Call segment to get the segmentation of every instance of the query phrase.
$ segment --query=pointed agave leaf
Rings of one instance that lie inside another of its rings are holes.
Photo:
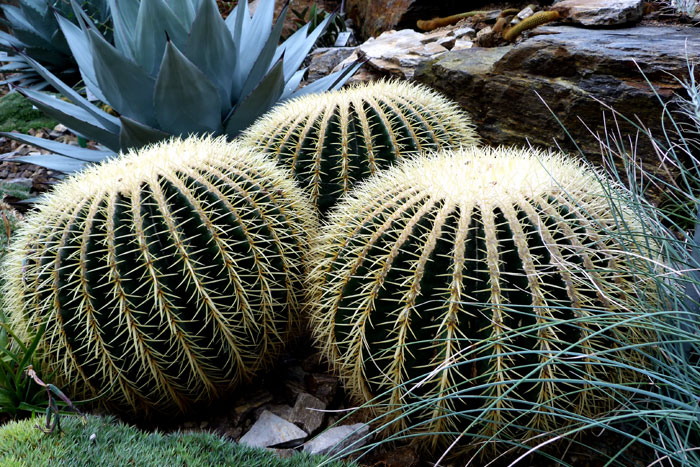
[[[188,35],[187,31],[163,0],[141,0],[136,26],[134,31],[135,39],[133,52],[136,60],[149,75],[154,76],[158,73],[163,56],[167,37],[180,49],[184,48]]]
[[[195,18],[196,13],[200,7],[199,2],[192,0],[170,0],[168,4],[169,8],[173,11],[175,17],[179,19],[183,27],[187,30],[189,30]]]
[[[221,100],[216,88],[207,77],[170,42],[168,42],[163,60],[155,86],[155,106],[158,123],[162,129],[176,135],[186,135],[190,133],[218,133],[222,132],[221,115]]]
[[[287,99],[296,91],[308,68],[303,69],[299,70],[286,82],[283,94],[280,98],[280,102],[281,102]]]
[[[59,155],[72,159],[90,163],[100,162],[116,154],[112,151],[86,149],[73,145],[61,143],[51,140],[18,133],[6,132],[0,132],[0,136],[3,136],[47,150]],[[40,156],[31,156],[40,158],[46,155]]]
[[[226,112],[230,109],[233,72],[236,66],[236,52],[232,37],[218,11],[215,0],[203,0],[192,27],[184,52],[185,56],[201,70],[217,86],[222,102],[222,111]]]
[[[265,43],[253,65],[244,83],[240,96],[241,97],[247,96],[252,90],[263,78],[271,68],[271,64],[276,63],[281,58],[281,54],[277,54],[277,48],[284,24],[284,19],[288,6],[285,6],[273,29],[269,34]],[[277,56],[276,62],[271,61]]]
[[[156,120],[152,102],[155,80],[150,76],[138,65],[122,55],[100,35],[93,31],[88,31],[92,51],[94,58],[94,65],[97,80],[109,105],[123,115],[144,122],[149,125],[155,125]]]
[[[273,66],[268,74],[253,91],[253,92],[235,107],[231,115],[226,122],[226,135],[231,138],[235,137],[275,104],[283,93],[285,84],[284,79],[282,59]]]
[[[119,132],[119,121],[114,117],[108,114],[92,104],[46,69],[30,57],[24,54],[20,55],[48,82],[56,89],[78,106],[82,108],[92,115],[101,125],[111,132]]]
[[[139,0],[108,0],[111,12],[113,24],[115,45],[118,50],[127,57],[132,59],[134,58],[133,47],[133,37],[132,33],[135,29],[138,14],[139,4]]]
[[[306,57],[317,41],[320,36],[324,33],[330,23],[335,18],[335,13],[328,15],[307,37],[306,32],[311,23],[305,25],[283,43],[278,49],[275,60],[284,52],[285,62],[284,68],[285,72],[285,79],[289,79],[302,64]],[[294,38],[298,34],[300,35]]]
[[[232,96],[239,96],[245,79],[249,72],[252,64],[246,69],[241,62],[243,53],[251,53],[242,49],[243,34],[251,20],[248,11],[248,2],[240,2],[226,19],[225,23],[231,32],[234,43],[236,47],[237,66],[233,71],[233,83],[231,92]]]
[[[172,136],[155,128],[148,127],[126,117],[120,117],[122,125],[122,130],[120,134],[120,144],[123,151],[134,148],[135,149],[167,139]]]
[[[47,168],[47,169],[61,172],[70,173],[78,172],[88,166],[90,163],[61,155],[49,154],[51,155],[36,155],[24,156],[13,158],[13,160],[32,164]]]
[[[0,30],[0,46],[11,48],[13,47],[22,48],[23,44],[14,36],[10,34]]]
[[[71,130],[88,138],[93,139],[115,151],[119,151],[119,143],[118,132],[111,132],[101,125],[85,110],[75,105],[56,98],[48,94],[38,92],[27,89],[18,89],[18,91],[43,112],[49,116],[61,122]]]
[[[364,63],[363,61],[357,61],[349,66],[313,82],[306,86],[292,93],[288,98],[293,99],[301,96],[318,92],[333,91],[342,87],[348,80]]]
[[[89,41],[83,31],[70,21],[56,13],[56,18],[75,60],[78,65],[81,77],[92,94],[96,96],[101,101],[105,102],[106,100],[99,87],[94,71],[93,58],[91,53]]]

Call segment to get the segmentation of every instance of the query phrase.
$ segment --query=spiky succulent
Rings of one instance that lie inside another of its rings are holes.
[[[135,411],[176,409],[185,410],[199,401],[209,401],[261,371],[279,351],[298,324],[300,284],[308,254],[308,239],[315,228],[314,211],[286,173],[264,157],[223,139],[193,139],[164,142],[90,168],[61,185],[43,199],[18,234],[4,267],[6,311],[19,335],[28,336],[43,323],[48,324],[38,349],[50,371],[57,371],[57,383],[71,391],[73,399],[107,393],[106,403]]]
[[[225,135],[231,139],[279,101],[292,97],[340,87],[357,67],[352,67],[325,77],[301,89],[297,89],[306,69],[299,69],[308,53],[331,19],[331,15],[310,33],[307,25],[278,45],[287,6],[273,27],[274,0],[261,0],[253,16],[249,13],[248,2],[243,2],[224,20],[220,15],[214,0],[109,0],[114,23],[114,45],[101,35],[78,6],[73,5],[81,27],[59,17],[59,23],[76,60],[87,90],[117,113],[118,118],[92,104],[69,88],[39,64],[27,58],[30,64],[71,102],[66,102],[46,94],[25,90],[21,90],[36,106],[75,132],[100,144],[100,151],[89,151],[24,135],[5,134],[10,137],[48,149],[56,154],[52,158],[28,156],[21,159],[68,173],[95,161],[110,157],[121,150],[141,147],[170,137],[194,134]]]
[[[410,161],[376,176],[358,188],[333,211],[315,250],[317,262],[311,276],[312,325],[317,341],[353,396],[360,402],[367,402],[396,431],[411,427],[404,435],[422,433],[435,445],[454,440],[444,434],[459,435],[474,447],[485,440],[502,439],[517,442],[564,427],[579,415],[594,417],[610,409],[614,401],[604,386],[633,384],[634,376],[610,362],[632,359],[618,347],[646,338],[643,329],[633,326],[634,310],[626,309],[622,296],[631,289],[630,257],[605,232],[624,221],[632,232],[639,231],[640,221],[628,212],[612,214],[605,189],[593,173],[565,157],[514,149],[481,149],[473,147]]]
[[[468,115],[455,104],[425,86],[395,81],[379,81],[319,95],[301,97],[278,107],[265,115],[244,133],[242,140],[259,150],[276,158],[278,162],[290,169],[299,183],[309,190],[313,202],[323,214],[335,204],[339,197],[350,190],[354,184],[406,157],[412,156],[421,151],[447,149],[479,142]]]
[[[22,55],[15,53],[19,50],[39,63],[66,82],[73,85],[80,79],[76,62],[60,29],[54,11],[76,22],[69,0],[22,0],[18,6],[8,5],[0,5],[5,17],[4,24],[11,30],[11,34],[0,30],[0,50],[4,50],[0,57],[0,62],[6,62],[0,69],[0,73],[13,74],[0,82],[0,85],[15,83],[31,89],[41,89],[48,84]],[[78,0],[78,2],[101,31],[108,35],[111,28],[111,19],[107,0]]]

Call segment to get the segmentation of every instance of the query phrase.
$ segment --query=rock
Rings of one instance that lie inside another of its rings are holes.
[[[338,380],[336,377],[318,373],[316,373],[307,375],[305,381],[310,393],[325,402],[328,403],[334,398],[338,384]]]
[[[305,80],[309,83],[328,75],[340,63],[351,55],[357,49],[354,47],[327,47],[325,48],[318,48],[311,52],[307,79]]]
[[[283,443],[290,443],[294,441],[302,441],[308,434],[295,425],[279,417],[268,411],[264,411],[260,417],[246,434],[240,439],[239,443],[254,447],[266,447],[279,445]]]
[[[461,28],[454,29],[452,32],[454,36],[458,39],[463,38],[466,36],[468,38],[473,38],[476,36],[476,32],[473,28],[469,27],[459,27]]]
[[[324,402],[309,394],[305,393],[300,393],[292,410],[289,420],[302,428],[308,433],[312,433],[322,426],[325,416],[324,410],[328,407]]]
[[[470,48],[473,46],[473,42],[469,40],[464,40],[460,39],[460,40],[455,41],[455,43],[451,50],[458,51],[456,50],[461,50]]]
[[[438,38],[447,37],[447,31],[441,34],[424,34],[411,30],[407,30],[385,32],[377,38],[370,39],[358,47],[357,52],[342,62],[336,69],[344,68],[358,58],[367,59],[369,66],[382,73],[406,79],[411,79],[417,66],[424,61],[446,52],[449,50],[437,42]]]
[[[585,26],[615,26],[638,22],[643,17],[643,0],[564,0],[551,7],[551,10],[555,10],[559,12],[562,17],[562,22],[579,24]]]
[[[346,5],[348,17],[352,19],[355,25],[359,25],[359,35],[362,40],[377,36],[384,32],[394,29],[414,28],[417,21],[440,17],[448,16],[466,11],[477,9],[488,2],[488,0],[474,0],[467,2],[460,0],[347,0]]]
[[[700,30],[696,28],[650,27],[604,30],[581,29],[569,26],[541,27],[548,34],[535,36],[516,45],[489,49],[474,48],[449,52],[432,61],[427,62],[416,71],[416,80],[435,88],[459,102],[471,115],[480,135],[489,144],[556,146],[575,151],[575,147],[547,108],[548,105],[588,156],[600,156],[600,146],[585,126],[603,136],[606,130],[602,116],[606,108],[593,99],[599,99],[630,119],[636,117],[656,135],[661,136],[662,105],[635,65],[636,61],[663,101],[668,102],[682,87],[673,75],[683,79],[687,74],[686,54],[690,62],[700,62]],[[654,150],[645,138],[639,138],[636,154],[654,157]],[[635,138],[636,130],[618,118],[621,132]]]
[[[333,455],[340,452],[345,448],[350,447],[348,453],[365,445],[368,440],[366,436],[369,434],[369,425],[362,423],[335,427],[325,431],[315,438],[303,445],[303,450],[313,455]]]

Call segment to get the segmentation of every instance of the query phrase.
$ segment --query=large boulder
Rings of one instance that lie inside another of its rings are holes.
[[[358,27],[360,38],[364,40],[378,35],[385,31],[394,29],[415,28],[418,20],[431,19],[436,16],[441,17],[478,9],[485,5],[504,4],[508,2],[502,1],[474,0],[465,1],[460,0],[347,0],[346,8],[348,15]]]
[[[532,144],[574,150],[575,146],[551,112],[560,120],[581,148],[589,155],[601,155],[600,145],[591,132],[603,135],[614,127],[607,104],[623,115],[639,122],[661,137],[662,102],[669,102],[676,92],[682,92],[681,83],[673,76],[683,79],[688,73],[686,58],[693,62],[700,60],[700,29],[668,27],[638,27],[627,29],[601,30],[581,29],[569,26],[541,27],[539,35],[512,46],[493,48],[474,48],[447,53],[418,67],[415,79],[441,91],[459,102],[472,116],[478,132],[488,143],[512,145]],[[648,157],[654,154],[647,138],[639,138],[636,154]],[[635,128],[618,117],[621,133],[635,139]],[[602,117],[607,111],[607,120]]]

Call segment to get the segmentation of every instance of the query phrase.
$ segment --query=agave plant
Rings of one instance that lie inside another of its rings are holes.
[[[279,101],[305,94],[339,88],[358,66],[329,75],[297,91],[306,69],[299,69],[304,59],[333,17],[329,15],[319,27],[310,32],[307,24],[278,46],[287,6],[273,26],[274,0],[262,0],[251,17],[247,3],[242,1],[224,21],[214,0],[109,0],[113,18],[114,42],[108,41],[76,2],[71,0],[79,26],[58,15],[58,21],[79,68],[88,91],[112,108],[118,115],[113,115],[92,104],[31,58],[25,57],[32,66],[71,102],[67,102],[46,94],[26,89],[19,89],[34,104],[78,134],[99,144],[98,150],[89,150],[17,134],[4,135],[55,152],[53,156],[27,156],[21,160],[66,172],[71,172],[124,150],[140,147],[175,136],[194,134],[225,135],[231,139]]]
[[[12,76],[0,82],[0,85],[16,83],[31,89],[40,89],[49,85],[24,57],[15,51],[20,50],[41,64],[68,83],[75,84],[80,78],[78,67],[56,19],[54,10],[75,23],[75,16],[68,0],[23,0],[18,6],[8,5],[0,5],[5,17],[3,23],[11,30],[12,34],[0,30],[0,49],[5,51],[0,57],[0,61],[5,63],[0,69],[0,73],[12,73]],[[100,30],[108,35],[111,28],[111,17],[107,0],[82,0],[78,3],[83,8]]]

